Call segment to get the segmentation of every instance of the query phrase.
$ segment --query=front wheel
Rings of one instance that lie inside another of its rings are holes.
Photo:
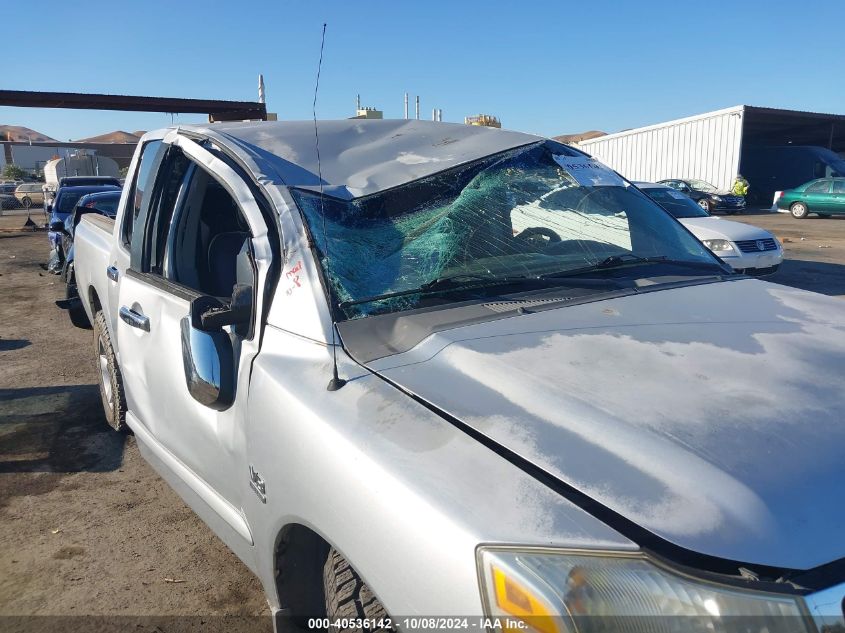
[[[809,213],[809,211],[805,204],[801,202],[794,202],[790,207],[790,212],[792,216],[797,219],[803,219],[807,217]]]
[[[709,214],[711,213],[712,209],[710,202],[706,199],[700,199],[697,203],[703,210]]]
[[[125,415],[126,407],[122,378],[111,342],[104,313],[100,311],[95,315],[93,336],[97,375],[104,412],[109,425],[117,431],[124,431],[126,427]]]
[[[323,575],[327,617],[330,622],[352,620],[351,624],[358,620],[368,619],[376,624],[367,630],[376,633],[385,633],[394,631],[394,627],[379,626],[380,621],[386,620],[389,616],[385,608],[343,556],[332,548],[325,563]],[[332,629],[333,633],[360,633],[363,629],[356,627]]]
[[[25,209],[29,209],[32,205],[32,201],[30,197],[26,196],[24,196],[21,200],[21,204]]]

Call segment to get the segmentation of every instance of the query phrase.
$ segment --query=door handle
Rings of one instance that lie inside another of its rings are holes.
[[[119,274],[118,269],[114,266],[109,266],[106,270],[107,277],[113,282],[117,282]]]
[[[133,327],[149,332],[150,330],[149,318],[148,317],[125,306],[122,306],[119,311],[119,315],[122,321]]]

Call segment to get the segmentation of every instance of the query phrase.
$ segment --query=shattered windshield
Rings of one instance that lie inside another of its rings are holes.
[[[543,142],[514,150],[376,194],[347,201],[296,188],[291,191],[308,224],[324,271],[347,319],[417,307],[422,295],[410,293],[374,301],[370,298],[420,289],[440,280],[461,277],[535,278],[595,266],[612,257],[663,258],[719,267],[712,255],[667,213],[611,170],[582,154],[557,143]],[[325,254],[331,253],[328,268]]]

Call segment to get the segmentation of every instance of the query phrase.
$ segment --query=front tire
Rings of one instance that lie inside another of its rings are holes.
[[[807,207],[804,203],[800,202],[794,202],[790,207],[790,212],[792,216],[797,219],[804,219],[809,215],[809,211]]]
[[[127,429],[125,420],[126,406],[122,378],[111,343],[104,313],[100,311],[95,315],[93,336],[97,375],[101,398],[107,423],[115,430],[121,432]]]
[[[375,620],[376,626],[366,630],[381,633],[393,632],[394,628],[378,627],[378,621],[390,618],[385,608],[343,556],[332,548],[325,563],[323,575],[327,617],[330,622],[347,619],[356,620],[364,619]],[[356,628],[339,628],[332,633],[359,633],[364,629]]]
[[[707,199],[702,198],[697,202],[698,206],[708,213],[709,215],[712,211],[712,207],[710,203]]]

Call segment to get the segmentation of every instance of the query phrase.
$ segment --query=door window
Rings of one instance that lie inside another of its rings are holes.
[[[225,186],[210,173],[189,159],[178,148],[172,147],[163,166],[160,184],[160,199],[155,215],[148,224],[148,272],[201,294],[230,299],[235,283],[253,285],[253,275],[249,227],[241,210]]]
[[[145,144],[142,150],[139,165],[132,183],[123,220],[122,233],[124,245],[129,248],[131,243],[131,239],[135,229],[135,225],[141,213],[142,208],[149,206],[157,169],[153,170],[153,165],[159,161],[163,145],[161,140],[154,140]]]
[[[160,275],[164,275],[164,255],[167,237],[174,212],[184,197],[194,169],[194,165],[184,154],[180,148],[171,146],[161,169],[160,196],[156,211],[151,218],[149,224],[150,228],[147,237],[147,245],[145,250],[147,254],[145,270]]]
[[[838,194],[845,194],[845,180],[838,180],[833,182],[833,193]]]
[[[828,193],[830,188],[830,181],[822,180],[809,185],[805,190],[806,193]]]

